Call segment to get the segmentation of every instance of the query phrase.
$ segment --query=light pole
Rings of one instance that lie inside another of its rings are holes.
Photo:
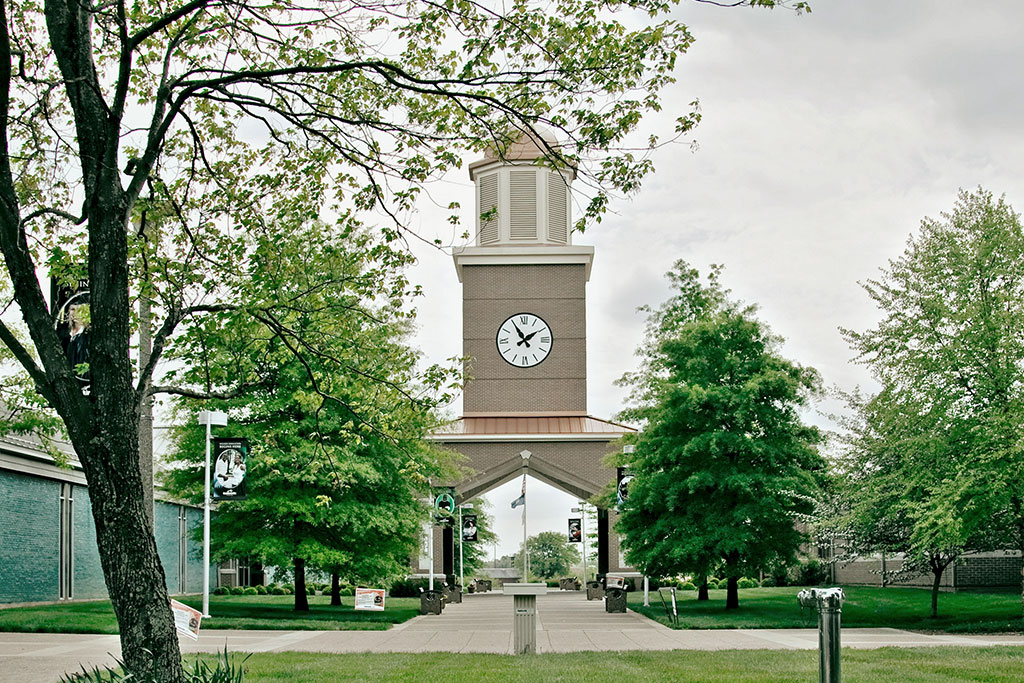
[[[204,475],[205,479],[204,486],[204,523],[203,546],[203,592],[202,615],[205,619],[209,617],[209,585],[210,563],[210,511],[211,507],[210,478],[211,459],[210,454],[211,426],[227,426],[227,415],[219,411],[201,411],[198,416],[198,423],[206,426],[205,462]]]
[[[580,507],[575,508],[571,508],[571,512],[577,513],[581,513],[581,533],[583,545],[583,564],[584,584],[585,586],[588,580],[587,567],[587,556],[586,541],[585,522],[586,514],[585,503],[580,502]]]
[[[460,535],[459,550],[460,574],[460,585],[464,591],[465,587],[464,576],[464,557],[463,548],[465,541],[465,536],[463,531],[462,518],[462,509],[472,509],[474,508],[473,504],[468,503],[459,505],[459,531]]]

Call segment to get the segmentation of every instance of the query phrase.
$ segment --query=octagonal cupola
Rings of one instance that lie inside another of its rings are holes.
[[[547,133],[541,133],[541,140],[526,134],[517,142],[512,144],[501,154],[490,152],[482,159],[469,165],[469,174],[475,185],[477,209],[475,215],[477,246],[527,245],[569,245],[571,224],[570,185],[576,174],[572,168],[558,170],[541,162],[545,156],[544,148],[557,148],[559,142]]]

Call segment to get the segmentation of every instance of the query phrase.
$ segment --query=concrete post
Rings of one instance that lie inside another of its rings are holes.
[[[504,595],[513,595],[514,619],[513,627],[514,633],[514,653],[518,655],[523,654],[534,654],[536,650],[536,597],[547,592],[546,584],[540,583],[510,583],[503,586]]]

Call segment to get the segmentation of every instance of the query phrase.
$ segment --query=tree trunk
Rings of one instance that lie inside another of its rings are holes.
[[[340,576],[338,571],[333,571],[331,581],[331,606],[340,606],[342,605],[340,593]]]
[[[702,575],[697,578],[698,591],[697,600],[700,601],[708,601],[709,597],[707,577],[706,575]]]
[[[100,559],[108,592],[119,627],[122,655],[126,670],[141,680],[176,683],[184,678],[177,635],[171,612],[165,578],[146,508],[137,450],[137,416],[128,416],[115,438],[111,423],[94,441],[102,446],[86,452],[87,445],[75,443],[87,476],[88,488]]]
[[[299,611],[308,612],[309,608],[305,577],[305,560],[300,558],[293,558],[294,572],[295,576],[294,591],[294,611]]]
[[[738,596],[738,577],[731,575],[727,577],[727,592],[726,609],[735,609],[739,607]]]
[[[931,618],[938,618],[938,601],[941,579],[943,572],[943,568],[935,569],[933,567],[933,574],[934,578],[931,593]]]

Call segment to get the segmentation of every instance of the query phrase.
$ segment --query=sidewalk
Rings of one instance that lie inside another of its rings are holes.
[[[465,596],[463,604],[447,606],[442,615],[420,616],[386,631],[204,631],[197,642],[181,638],[182,652],[217,652],[227,647],[230,652],[260,652],[293,651],[337,653],[366,652],[467,652],[505,654],[512,653],[512,599],[499,593]],[[634,613],[606,614],[601,601],[587,601],[583,593],[553,592],[538,598],[537,652],[653,650],[817,649],[817,629],[674,630]],[[22,683],[53,683],[66,671],[78,671],[81,666],[112,665],[119,652],[118,636],[54,634],[0,633],[0,680]],[[931,635],[886,628],[842,629],[842,645],[849,648],[1024,645],[1024,635]]]

